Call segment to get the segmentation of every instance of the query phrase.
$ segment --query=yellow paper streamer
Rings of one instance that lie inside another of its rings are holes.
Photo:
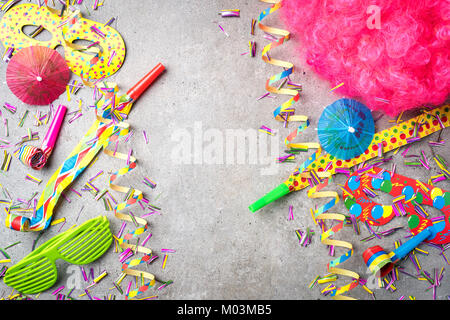
[[[141,277],[148,279],[148,282],[143,284],[137,288],[128,292],[126,298],[132,298],[142,293],[155,284],[155,276],[151,273],[130,268],[145,262],[152,253],[152,250],[143,246],[126,243],[126,241],[131,239],[147,231],[148,227],[148,223],[145,219],[138,217],[133,218],[129,215],[118,212],[144,198],[143,197],[142,191],[128,187],[118,185],[114,183],[117,178],[126,174],[135,168],[137,160],[136,158],[127,154],[116,152],[105,148],[103,152],[109,156],[115,158],[129,161],[129,164],[111,175],[109,185],[112,190],[122,193],[128,194],[126,201],[118,204],[113,209],[115,217],[121,220],[132,222],[141,225],[133,231],[120,238],[115,237],[116,243],[123,249],[130,249],[134,252],[145,253],[144,257],[140,259],[134,259],[123,265],[122,272],[127,275]],[[122,128],[117,135],[111,136],[110,143],[116,142],[119,136],[126,136],[129,132],[129,124],[121,122],[116,125]]]
[[[288,78],[294,71],[294,65],[290,62],[285,61],[269,57],[269,51],[274,48],[282,45],[290,39],[290,32],[286,30],[267,26],[261,23],[264,18],[269,15],[280,9],[282,5],[282,1],[264,0],[260,0],[263,2],[272,4],[273,5],[262,12],[261,13],[257,21],[259,29],[269,34],[274,35],[281,36],[278,40],[270,43],[263,48],[261,56],[263,61],[274,66],[282,67],[284,71],[274,75],[267,80],[265,88],[268,92],[272,93],[293,96],[272,112],[276,120],[286,122],[306,122],[306,124],[301,126],[297,129],[289,134],[284,143],[289,147],[291,141],[309,125],[308,117],[304,115],[295,115],[295,109],[291,107],[299,100],[300,96],[299,91],[294,89],[282,88],[282,85],[276,86],[273,85],[284,78],[283,85]],[[307,149],[318,147],[318,143],[303,143],[302,147]]]
[[[346,216],[338,213],[330,213],[329,210],[339,202],[339,196],[337,192],[333,191],[323,191],[319,192],[322,188],[328,185],[328,178],[324,183],[313,187],[307,193],[308,197],[315,199],[316,198],[333,198],[329,202],[315,210],[311,209],[314,222],[317,224],[317,221],[335,220],[340,222],[338,224],[323,232],[320,236],[321,242],[325,245],[329,245],[349,249],[346,253],[331,261],[327,265],[327,272],[352,278],[353,280],[348,284],[339,288],[336,288],[331,291],[332,298],[336,300],[355,300],[351,297],[342,295],[342,294],[351,290],[359,285],[359,275],[355,272],[341,268],[335,267],[338,265],[349,259],[353,254],[353,245],[349,242],[329,238],[343,228]]]

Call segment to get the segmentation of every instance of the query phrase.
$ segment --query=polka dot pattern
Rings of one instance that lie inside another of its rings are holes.
[[[68,15],[60,17],[45,6],[40,6],[30,3],[15,6],[6,12],[0,22],[0,40],[5,47],[15,47],[14,53],[23,48],[35,45],[45,46],[54,49],[60,45],[64,47],[65,59],[71,71],[86,80],[92,80],[109,77],[119,70],[123,63],[126,51],[123,39],[119,33],[112,27],[83,18],[80,13],[76,14],[70,20]],[[22,30],[26,25],[41,26],[53,35],[51,40],[41,41],[28,36]],[[73,44],[77,40],[86,40],[97,44],[88,49],[84,46]],[[65,20],[69,21],[62,25]]]
[[[408,139],[412,138],[414,133],[413,127],[416,122],[423,123],[421,127],[422,131],[419,131],[418,136],[422,138],[442,129],[441,125],[436,121],[435,116],[439,116],[443,126],[446,127],[450,126],[450,106],[446,105],[427,112],[382,131],[375,134],[371,144],[361,155],[352,159],[344,160],[338,159],[329,154],[322,155],[318,156],[314,159],[310,158],[298,168],[301,168],[300,172],[311,170],[319,171],[319,169],[323,169],[329,165],[327,172],[335,174],[337,169],[347,169],[374,158],[378,156],[378,150],[380,142],[383,147],[383,153],[399,148],[408,144]],[[295,175],[291,175],[290,179],[285,182],[291,191],[300,190],[310,185],[307,179],[302,179]],[[295,186],[292,185],[292,180],[300,182]],[[385,188],[389,187],[386,184]]]
[[[398,216],[406,214],[408,217],[408,226],[414,236],[419,233],[429,226],[433,226],[433,235],[426,241],[436,244],[444,244],[450,242],[450,192],[418,181],[398,174],[393,174],[387,170],[382,173],[382,179],[378,178],[374,178],[365,174],[357,179],[357,173],[352,174],[347,180],[344,186],[345,191],[343,195],[344,204],[355,217],[363,222],[378,226],[386,224],[397,215]],[[374,201],[363,191],[365,187],[389,193],[397,200],[391,205],[381,205]],[[430,215],[426,212],[424,205],[431,206],[441,211],[444,215],[431,219]],[[383,169],[377,167],[373,167],[372,174],[379,176]],[[426,191],[421,187],[421,183],[425,187]],[[404,208],[404,214],[403,212],[400,207]]]

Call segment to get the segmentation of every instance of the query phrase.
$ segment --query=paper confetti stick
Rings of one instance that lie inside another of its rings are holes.
[[[262,2],[271,3],[272,6],[263,11],[258,18],[257,23],[259,28],[264,31],[266,35],[271,36],[272,42],[265,46],[262,51],[261,56],[263,61],[269,64],[282,67],[283,71],[269,78],[266,82],[266,90],[271,93],[289,95],[293,97],[283,103],[273,111],[273,115],[276,120],[285,122],[285,128],[288,122],[295,121],[305,122],[305,124],[300,125],[297,130],[292,132],[285,140],[286,145],[290,142],[309,125],[308,117],[304,115],[294,115],[295,111],[292,107],[300,98],[300,94],[301,86],[292,83],[289,78],[294,70],[294,66],[292,63],[276,59],[270,58],[268,54],[271,49],[282,45],[290,39],[290,33],[289,31],[264,25],[261,22],[264,18],[280,9],[282,5],[282,1],[265,0],[261,0]],[[287,79],[292,86],[290,89],[282,87]],[[279,86],[275,86],[274,83],[283,80]],[[278,39],[272,35],[282,36]],[[317,143],[309,147],[317,147]]]
[[[3,106],[4,108],[13,114],[15,113],[17,109],[16,107],[11,105],[11,104],[5,102]]]
[[[218,13],[223,17],[240,17],[240,10],[238,9],[232,9],[230,10],[222,10]]]
[[[252,18],[251,23],[251,30],[250,34],[253,35],[255,35],[255,28],[257,21],[257,20]]]
[[[263,127],[262,125],[259,129],[260,132],[268,133],[266,134],[272,135],[274,134],[273,130],[263,125]]]
[[[2,165],[0,169],[5,172],[9,170],[10,165],[12,156],[4,150],[4,159]]]
[[[156,188],[156,183],[149,179],[150,178],[144,177],[143,181],[142,182],[153,189]]]
[[[220,24],[218,24],[219,27],[222,32],[228,37],[229,37],[228,33],[226,32]]]
[[[344,85],[344,83],[341,83],[329,90],[329,92],[331,92],[340,87]]]

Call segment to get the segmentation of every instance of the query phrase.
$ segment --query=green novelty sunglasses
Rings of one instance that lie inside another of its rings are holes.
[[[105,253],[112,243],[112,235],[109,226],[109,222],[105,216],[99,216],[99,217],[89,220],[74,229],[68,230],[48,240],[13,266],[6,271],[4,278],[4,283],[9,286],[24,294],[33,294],[41,292],[51,287],[57,281],[57,271],[55,263],[56,259],[61,259],[72,264],[83,265],[93,262]]]

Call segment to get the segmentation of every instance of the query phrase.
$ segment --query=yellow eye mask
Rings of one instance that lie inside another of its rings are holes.
[[[65,11],[60,16],[61,12],[46,6],[40,6],[29,3],[15,6],[6,12],[0,22],[0,40],[6,48],[11,47],[15,49],[13,54],[22,48],[37,45],[44,46],[54,49],[60,45],[64,47],[65,59],[71,71],[85,80],[94,80],[109,77],[119,70],[125,58],[125,44],[120,34],[112,27],[83,18],[79,10],[75,11]],[[33,26],[44,29],[51,33],[52,37],[49,41],[42,41],[25,34],[23,30],[27,26]],[[88,46],[76,44],[77,40],[84,40],[90,42]]]

